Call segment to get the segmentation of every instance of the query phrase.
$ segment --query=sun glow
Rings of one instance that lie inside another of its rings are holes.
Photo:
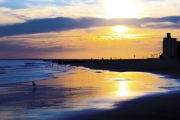
[[[104,17],[109,18],[128,18],[139,17],[139,14],[141,10],[140,4],[139,6],[137,3],[133,2],[133,0],[103,0],[104,5],[105,9],[105,13]]]
[[[115,27],[111,28],[114,32],[118,33],[122,33],[127,31],[129,29],[127,27],[118,25],[119,26],[113,26]]]

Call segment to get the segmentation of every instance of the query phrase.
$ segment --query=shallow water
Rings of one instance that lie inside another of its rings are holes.
[[[75,115],[86,113],[94,115],[93,114],[102,110],[112,109],[116,107],[114,103],[130,100],[143,95],[153,94],[175,90],[179,89],[180,84],[173,79],[167,78],[163,76],[158,75],[149,73],[137,72],[115,72],[99,70],[92,70],[85,68],[81,67],[77,67],[71,69],[66,72],[56,73],[54,74],[54,78],[47,80],[40,81],[36,81],[37,87],[33,88],[30,83],[23,83],[4,85],[0,86],[2,92],[0,94],[0,114],[1,118],[8,119],[28,120],[29,119],[44,119],[63,120]]]
[[[0,60],[0,85],[3,84],[17,83],[24,82],[28,82],[32,81],[48,79],[53,77],[52,74],[52,73],[68,71],[72,67],[68,66],[65,67],[57,66],[57,64],[51,62],[47,62],[40,60]]]

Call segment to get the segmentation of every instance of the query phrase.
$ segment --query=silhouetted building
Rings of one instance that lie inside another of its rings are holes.
[[[180,48],[179,49],[180,45],[179,47],[180,42],[177,42],[177,38],[171,38],[171,34],[169,33],[167,33],[167,37],[165,39],[164,37],[163,44],[163,58],[173,58],[177,57],[179,53],[178,52],[178,51]]]

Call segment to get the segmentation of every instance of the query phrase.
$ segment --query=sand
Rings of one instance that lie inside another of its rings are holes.
[[[165,94],[161,94],[150,96],[142,97],[134,100],[123,102],[125,103],[118,104],[117,102],[117,109],[106,111],[92,115],[88,115],[90,114],[88,113],[84,115],[75,116],[68,120],[75,118],[79,120],[179,120],[180,118],[180,104],[179,99],[180,101],[180,96],[179,92],[172,92],[174,93]]]
[[[161,59],[130,59],[128,60],[109,60],[94,62],[89,62],[72,64],[72,65],[77,66],[83,66],[88,68],[95,69],[107,70],[120,72],[127,71],[132,71],[149,72],[153,73],[162,74],[171,77],[175,77],[180,78],[180,62],[176,60],[169,59],[165,60]]]
[[[141,97],[136,99],[124,102],[118,103],[116,104],[117,108],[116,109],[110,110],[100,113],[98,113],[94,115],[88,115],[88,112],[86,115],[76,116],[76,118],[79,117],[79,119],[86,120],[173,120],[179,120],[180,118],[180,91],[173,91],[175,92],[170,92],[164,93],[148,96]],[[164,60],[151,59],[147,60],[119,60],[92,62],[73,64],[71,65],[78,66],[82,66],[87,67],[93,69],[99,69],[115,71],[120,71],[118,72],[127,71],[136,71],[149,72],[163,75],[167,77],[172,77],[178,79],[176,80],[180,79],[180,62],[179,62],[175,60]]]

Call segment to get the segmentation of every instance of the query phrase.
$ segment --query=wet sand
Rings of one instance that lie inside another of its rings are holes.
[[[179,120],[180,118],[180,93],[178,92],[173,92],[171,93],[167,93],[155,95],[151,96],[141,97],[137,99],[132,100],[117,104],[117,108],[112,110],[105,111],[94,114],[89,115],[89,113],[88,113],[81,115],[75,116],[72,118],[67,120],[73,120],[73,118],[77,118],[79,120]]]
[[[149,94],[159,92],[165,92],[166,90],[157,87],[161,86],[166,87],[175,87],[175,82],[166,82],[162,79],[157,76],[157,75],[145,73],[137,72],[124,72],[124,73],[104,71],[102,70],[92,70],[80,67],[78,67],[65,73],[58,73],[54,74],[54,78],[46,80],[34,81],[38,85],[33,88],[32,82],[11,84],[4,85],[0,85],[1,91],[0,96],[1,94],[0,104],[1,102],[0,110],[13,109],[42,109],[46,108],[51,109],[57,108],[58,109],[72,109],[76,108],[81,109],[92,108],[90,107],[99,109],[103,108],[108,109],[112,107],[114,101],[122,101],[135,98],[144,94]]]
[[[137,120],[169,120],[171,119],[176,120],[180,119],[180,91],[178,90],[173,92],[159,93],[155,95],[146,96],[138,98],[133,100],[122,102],[116,104],[117,108],[115,109],[106,111],[92,116],[87,114],[85,115],[79,116],[79,119],[84,120]],[[102,69],[114,71],[139,71],[155,73],[163,75],[170,78],[176,78],[179,82],[180,76],[180,62],[175,61],[171,60],[120,60],[118,61],[106,61],[96,62],[82,63],[74,64],[72,65],[78,66],[82,66],[94,69]]]

